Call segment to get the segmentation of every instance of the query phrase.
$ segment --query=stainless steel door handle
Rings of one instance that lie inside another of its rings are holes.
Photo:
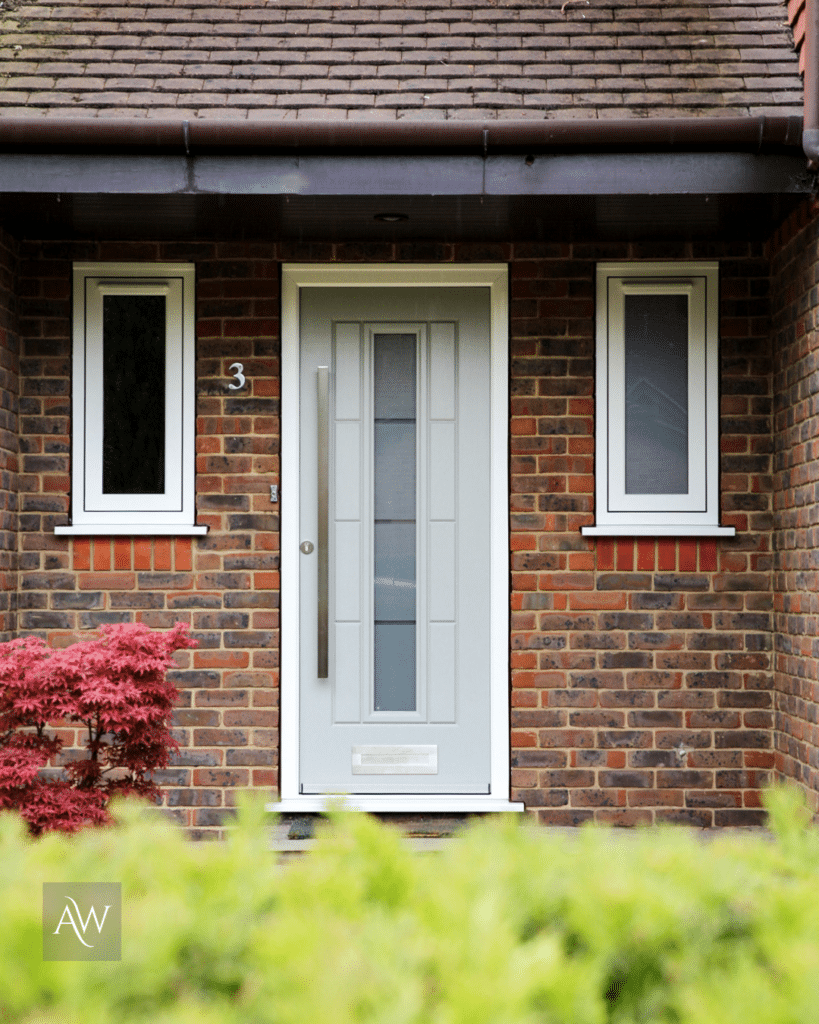
[[[329,504],[329,367],[320,365],[317,369],[317,512],[318,516],[317,533],[318,612],[317,631],[317,674],[320,679],[328,679],[328,624],[329,578],[328,526]]]

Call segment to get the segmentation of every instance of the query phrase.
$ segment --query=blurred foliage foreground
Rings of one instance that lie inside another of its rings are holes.
[[[229,842],[195,845],[126,800],[118,807],[119,826],[30,840],[15,815],[0,817],[0,877],[4,886],[0,935],[0,1021],[52,1024],[147,1021],[153,1024],[353,1024],[471,1024],[683,1022],[687,1024],[819,1022],[819,837],[798,794],[780,789],[767,795],[775,838],[727,835],[706,843],[684,830],[619,833],[586,827],[570,836],[555,836],[514,821],[481,823],[439,853],[411,854],[394,832],[364,816],[336,814],[311,853],[279,867],[268,849],[268,830],[261,804],[245,803]],[[42,962],[41,903],[43,882],[122,882],[122,962]]]

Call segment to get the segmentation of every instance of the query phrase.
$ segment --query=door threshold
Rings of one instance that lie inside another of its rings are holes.
[[[432,795],[385,795],[367,794],[339,795],[301,795],[266,804],[266,810],[271,813],[283,814],[304,813],[323,813],[330,809],[372,812],[394,812],[433,813],[442,812],[465,813],[522,813],[526,806],[521,802],[512,802],[507,799],[482,796]]]

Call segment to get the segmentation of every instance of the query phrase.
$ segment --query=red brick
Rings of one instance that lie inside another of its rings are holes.
[[[627,599],[624,593],[593,592],[573,591],[569,596],[569,607],[573,610],[622,610],[626,608]]]
[[[131,538],[127,537],[114,537],[114,568],[121,571],[126,570],[133,569],[131,553]]]
[[[658,571],[676,571],[676,540],[669,538],[659,538],[657,542],[657,565]]]
[[[278,590],[280,586],[279,572],[255,572],[253,575],[253,587],[257,590]]]
[[[255,786],[268,788],[276,790],[279,784],[279,774],[277,769],[253,769],[252,773],[253,785]]]
[[[655,567],[655,542],[653,539],[641,538],[637,540],[637,571],[654,571]]]
[[[619,537],[616,544],[616,568],[618,572],[631,572],[634,568],[634,539]]]
[[[95,537],[93,544],[93,568],[95,572],[104,572],[111,570],[111,542],[110,538],[104,537]]]
[[[609,538],[599,538],[596,543],[597,565],[598,571],[614,571],[614,552],[615,544],[613,539]]]
[[[90,538],[83,538],[77,537],[72,539],[73,559],[73,567],[75,571],[89,570],[91,566],[91,542]]]
[[[701,572],[712,572],[717,570],[717,546],[716,541],[710,540],[701,540],[699,543],[699,568]]]
[[[126,591],[134,590],[136,586],[136,578],[134,573],[116,572],[96,572],[92,573],[79,573],[77,579],[79,590],[93,590]]]
[[[161,537],[154,538],[154,571],[168,572],[172,570],[171,549],[171,538]]]
[[[194,666],[198,668],[246,668],[249,664],[249,653],[241,651],[204,651],[194,651]]]
[[[679,541],[679,572],[697,572],[697,540],[692,538],[681,538]]]
[[[150,570],[152,566],[152,542],[150,538],[134,538],[134,570]]]

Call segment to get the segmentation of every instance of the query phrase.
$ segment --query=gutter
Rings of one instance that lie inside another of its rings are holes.
[[[808,168],[813,171],[819,171],[819,0],[806,0],[805,13],[805,34],[804,38],[805,56],[804,97],[804,126],[802,143],[804,152],[808,160]]]
[[[0,152],[161,153],[183,154],[188,157],[210,153],[333,152],[452,152],[486,154],[501,152],[633,152],[698,151],[786,152],[802,145],[802,119],[798,117],[751,117],[514,121],[381,122],[239,121],[208,119],[177,120],[137,118],[0,118]],[[813,60],[811,76],[806,73],[805,126],[808,122],[808,76],[813,81],[812,126],[812,159],[819,158],[819,62],[816,58],[817,31],[812,31]],[[808,0],[815,20],[819,15],[819,0]]]

